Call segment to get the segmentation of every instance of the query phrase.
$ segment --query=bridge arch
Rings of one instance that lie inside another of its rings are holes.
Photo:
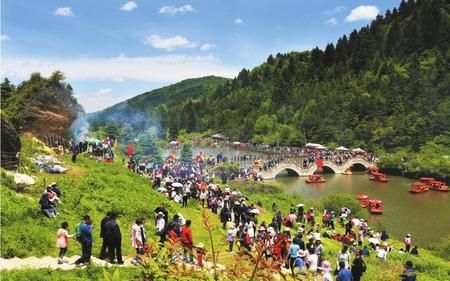
[[[296,171],[294,170],[296,169],[288,168],[284,168],[286,169],[282,169],[278,171],[276,171],[276,175],[274,172],[275,177],[279,176],[281,173],[286,172],[287,172],[288,176],[295,176],[299,177],[301,175]]]

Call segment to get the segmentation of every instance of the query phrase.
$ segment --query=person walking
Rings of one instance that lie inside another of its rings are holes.
[[[117,259],[117,264],[122,264],[124,263],[122,257],[121,248],[121,244],[122,238],[120,229],[117,223],[116,224],[117,214],[113,213],[110,215],[110,219],[105,225],[105,236],[107,240],[109,256],[109,259],[111,263],[116,263],[114,262],[115,256]]]
[[[165,217],[163,213],[161,212],[159,212],[156,219],[156,226],[155,224],[156,229],[156,233],[159,237],[160,235],[160,243],[164,243],[166,239],[165,240],[166,232],[166,228]]]
[[[104,260],[106,256],[106,251],[108,247],[107,242],[104,235],[105,235],[105,226],[106,224],[109,220],[112,213],[110,210],[102,220],[100,226],[100,238],[102,238],[102,245],[99,257],[99,259]]]
[[[93,238],[92,235],[93,229],[93,225],[91,219],[89,215],[85,215],[82,222],[78,225],[79,231],[79,241],[81,242],[82,250],[82,254],[80,258],[73,263],[78,266],[89,262],[91,257],[92,251]],[[78,233],[77,231],[77,235],[78,237]]]
[[[354,260],[353,261],[351,268],[351,271],[353,278],[354,281],[360,281],[361,278],[363,274],[366,270],[366,265],[361,255],[361,251],[359,250],[358,249],[355,253],[356,256]]]
[[[135,260],[137,263],[140,259],[140,255],[144,254],[144,247],[146,240],[146,236],[144,227],[145,219],[143,218],[140,218],[136,219],[135,223],[132,227],[131,236],[131,242],[132,246],[136,249],[136,255]]]
[[[194,241],[193,243],[192,233],[190,228],[191,224],[191,220],[186,220],[186,224],[185,225],[181,230],[181,240],[183,248],[183,260],[185,263],[188,262],[188,258],[187,255],[189,252],[189,262],[194,265],[193,256],[193,247]]]
[[[57,238],[57,247],[60,249],[58,257],[58,264],[62,264],[64,262],[63,259],[68,248],[68,239],[74,236],[67,231],[68,227],[68,223],[67,222],[63,222],[60,229],[58,230],[56,234]]]

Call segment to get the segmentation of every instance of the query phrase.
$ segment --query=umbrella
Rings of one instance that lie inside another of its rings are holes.
[[[260,212],[260,210],[255,208],[255,209],[250,210],[250,213],[255,214],[259,214]]]
[[[167,190],[167,189],[163,187],[159,187],[157,190],[157,191],[162,192],[166,192]]]
[[[349,208],[345,207],[344,206],[341,210],[341,211],[346,213],[349,214],[351,213],[351,210]]]
[[[304,204],[299,204],[295,207],[304,207]]]
[[[366,152],[364,150],[360,148],[355,148],[357,149],[353,149],[352,152],[361,153]]]
[[[233,142],[233,145],[239,145],[241,143],[239,142]]]
[[[369,237],[368,242],[376,245],[379,244],[379,240],[375,238],[370,238]]]
[[[354,225],[359,226],[360,224],[360,220],[355,218],[350,221],[352,221]]]
[[[102,141],[96,138],[90,137],[92,138],[88,138],[85,140],[89,143],[101,143]]]
[[[171,186],[174,187],[183,187],[183,185],[182,184],[178,182],[174,182],[174,184],[173,182]]]
[[[297,217],[297,215],[293,214],[289,214],[287,218],[288,221],[292,222],[296,221]]]
[[[344,151],[348,151],[348,149],[342,146],[339,147],[335,149],[337,150]]]

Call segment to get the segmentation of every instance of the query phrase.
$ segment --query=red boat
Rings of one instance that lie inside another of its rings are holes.
[[[371,199],[373,200],[369,200],[369,209],[370,213],[375,214],[382,214],[383,212],[383,202],[381,200]]]
[[[368,207],[369,203],[369,197],[367,195],[363,194],[357,194],[356,197],[357,200],[360,201],[360,205],[363,209],[364,208]]]
[[[319,175],[311,175],[304,181],[307,183],[321,183],[326,182],[325,178],[323,176]]]
[[[386,174],[381,173],[377,172],[373,172],[369,177],[370,180],[372,180],[380,182],[388,182],[389,180],[386,176]]]
[[[420,180],[420,182],[424,184],[429,188],[431,187],[431,183],[436,180],[434,178],[426,177],[421,177]]]
[[[435,181],[431,181],[429,188],[436,191],[447,192],[449,192],[449,187],[444,183],[446,182],[439,181],[433,180]]]
[[[367,174],[372,175],[374,173],[378,173],[378,169],[375,167],[369,167],[367,171]]]
[[[416,182],[412,184],[409,190],[410,193],[420,193],[427,192],[429,189],[427,185],[421,182]]]

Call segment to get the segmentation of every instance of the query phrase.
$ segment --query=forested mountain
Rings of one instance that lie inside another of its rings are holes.
[[[161,113],[168,114],[175,114],[173,111],[177,104],[183,101],[189,102],[201,96],[213,91],[218,85],[222,85],[229,79],[213,76],[182,80],[181,82],[147,92],[120,103],[101,111],[89,115],[90,122],[93,130],[112,123],[123,125],[124,124],[130,125],[137,134],[152,126],[160,127],[161,117]]]
[[[162,124],[171,130],[170,138],[175,138],[178,130],[185,129],[189,132],[203,131],[212,129],[238,140],[245,140],[270,144],[297,145],[306,142],[335,143],[387,150],[402,147],[418,150],[425,142],[438,136],[447,143],[450,125],[450,51],[449,47],[450,31],[450,2],[442,0],[401,1],[399,7],[378,16],[371,24],[338,39],[336,44],[329,43],[324,50],[317,48],[304,52],[294,52],[268,57],[267,62],[251,70],[243,69],[235,79],[217,87],[215,91],[194,100],[186,100],[169,111],[161,107]]]

